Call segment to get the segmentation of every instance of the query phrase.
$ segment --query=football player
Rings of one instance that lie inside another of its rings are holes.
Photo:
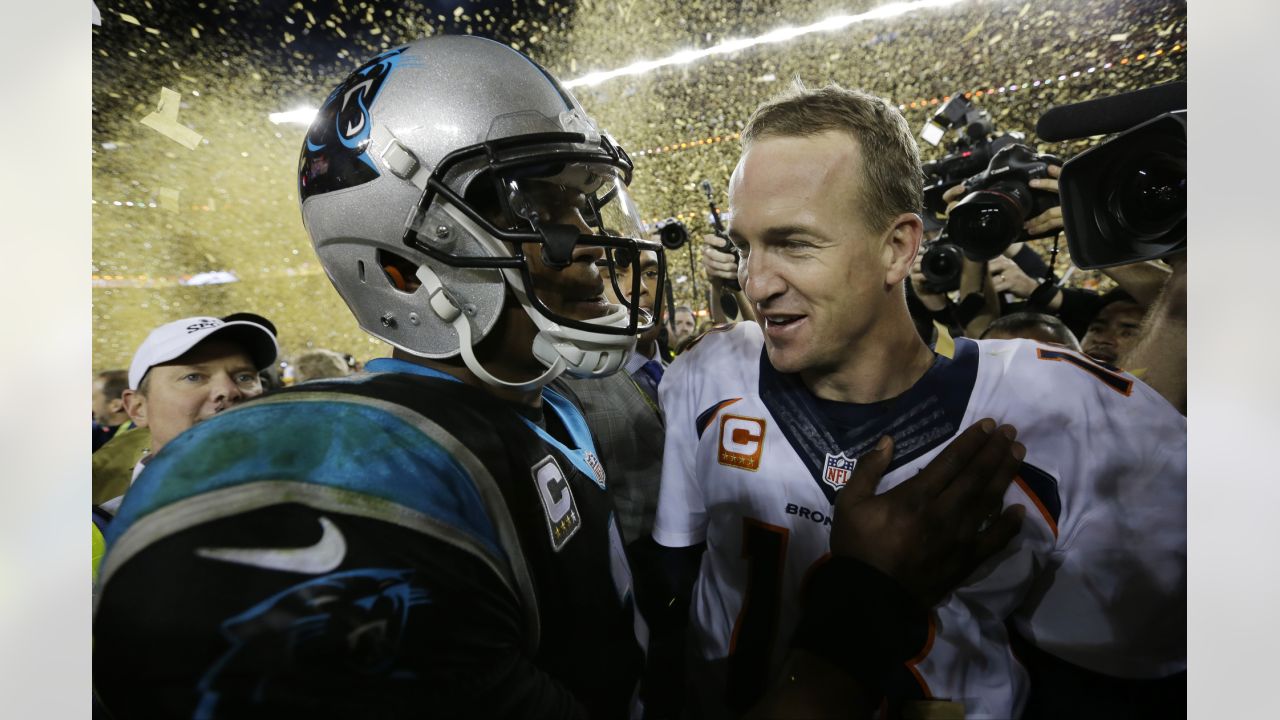
[[[1178,678],[1185,678],[1185,418],[1141,381],[1080,353],[1027,340],[983,341],[943,337],[930,347],[920,340],[908,314],[903,285],[921,244],[921,179],[917,146],[899,110],[870,95],[830,86],[816,90],[797,88],[757,109],[742,134],[743,154],[730,180],[731,237],[741,254],[738,278],[761,321],[711,330],[673,363],[659,389],[668,429],[654,539],[671,548],[705,548],[692,592],[691,624],[706,718],[732,714],[750,706],[779,668],[797,621],[805,579],[827,552],[834,503],[854,472],[857,459],[887,433],[897,442],[881,492],[909,479],[975,418],[990,417],[1015,425],[1028,452],[1003,502],[1030,510],[1016,541],[932,609],[930,633],[885,688],[895,704],[940,698],[963,704],[964,717],[1021,717],[1032,688],[1055,688],[1069,717],[1125,716],[1124,699],[1138,703],[1128,717],[1152,712],[1139,686],[1176,703]],[[1036,677],[1041,668],[1053,668],[1055,677]]]
[[[386,51],[360,67],[328,96],[306,136],[297,175],[303,222],[328,276],[365,330],[395,347],[392,357],[368,362],[365,374],[307,384],[210,420],[175,440],[141,477],[110,530],[95,621],[95,682],[103,703],[119,717],[377,716],[498,717],[630,717],[646,640],[603,473],[581,411],[544,386],[558,375],[603,376],[620,368],[652,318],[638,314],[635,287],[621,292],[629,304],[608,303],[598,262],[625,248],[631,257],[663,248],[645,237],[627,190],[632,162],[554,78],[523,55],[501,44],[473,37],[438,37]]]

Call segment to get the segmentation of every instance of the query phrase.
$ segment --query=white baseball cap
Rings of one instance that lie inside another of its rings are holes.
[[[196,316],[171,322],[154,329],[139,347],[132,359],[129,370],[129,388],[136,391],[147,372],[153,367],[176,359],[215,334],[238,343],[247,351],[257,369],[261,370],[273,364],[278,356],[278,347],[274,334],[262,325],[244,320],[225,321],[216,317]]]

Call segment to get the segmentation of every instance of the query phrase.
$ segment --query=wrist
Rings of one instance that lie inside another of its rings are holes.
[[[845,556],[833,556],[812,572],[802,598],[802,615],[792,640],[792,647],[809,652],[844,670],[865,685],[883,692],[888,677],[919,652],[928,639],[931,621],[929,612],[896,580],[864,562]]]
[[[1059,290],[1055,282],[1051,280],[1046,280],[1037,286],[1025,296],[1028,303],[1044,308],[1049,308],[1058,295]]]
[[[935,313],[946,309],[950,301],[946,295],[942,294],[923,294],[917,293],[917,296],[923,306],[928,310]]]

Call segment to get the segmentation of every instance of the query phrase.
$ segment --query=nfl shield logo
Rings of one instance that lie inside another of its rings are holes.
[[[857,461],[856,458],[849,458],[842,452],[835,455],[827,453],[823,475],[823,481],[837,490],[843,488],[851,476]]]
[[[583,459],[593,472],[596,484],[603,489],[606,489],[606,476],[605,471],[601,463],[595,454],[590,451],[583,452]]]

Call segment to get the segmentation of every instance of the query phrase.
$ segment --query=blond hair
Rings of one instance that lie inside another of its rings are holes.
[[[740,138],[745,150],[754,141],[770,137],[807,137],[834,130],[847,133],[858,142],[863,160],[861,186],[855,201],[864,209],[859,213],[870,230],[883,231],[892,219],[903,213],[921,213],[923,205],[923,176],[920,168],[919,151],[906,120],[896,107],[882,99],[861,91],[846,89],[833,83],[817,89],[810,89],[797,79],[791,88],[760,105],[750,117]]]

